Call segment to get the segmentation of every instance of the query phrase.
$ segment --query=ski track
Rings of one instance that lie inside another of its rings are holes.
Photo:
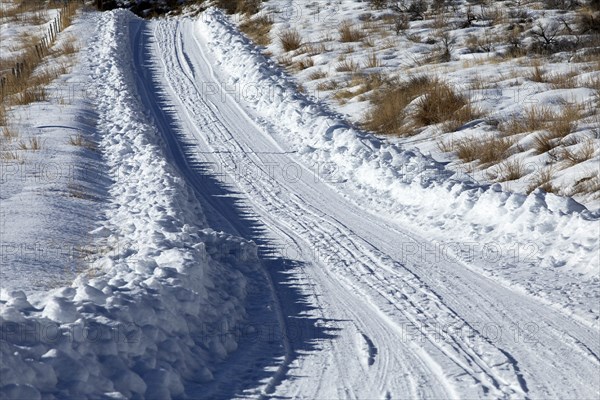
[[[147,23],[136,47],[150,53],[151,72],[158,82],[163,82],[164,107],[174,112],[187,148],[172,149],[173,161],[193,186],[195,172],[185,158],[207,165],[222,167],[222,180],[231,182],[243,195],[244,200],[281,246],[294,249],[305,264],[293,272],[299,281],[308,281],[316,292],[310,294],[319,318],[336,321],[336,338],[323,342],[321,351],[301,356],[284,336],[285,355],[280,366],[262,390],[263,395],[289,395],[302,398],[327,398],[406,397],[430,398],[487,397],[495,398],[592,397],[598,394],[595,375],[598,370],[597,330],[580,324],[533,298],[511,290],[465,267],[460,260],[442,260],[433,268],[417,257],[406,258],[394,244],[413,242],[420,245],[426,240],[398,225],[366,213],[314,177],[295,154],[270,136],[260,124],[261,116],[251,114],[229,93],[210,94],[206,87],[227,80],[222,71],[213,70],[207,39],[192,20],[182,19]],[[268,168],[289,165],[304,168],[299,180],[274,179]],[[533,321],[544,323],[530,337],[522,338],[516,328]],[[366,367],[364,351],[357,351],[357,333],[367,346]],[[584,359],[570,356],[575,348],[593,355]],[[165,141],[172,142],[173,131],[161,130]],[[255,172],[249,177],[239,175],[242,167]],[[460,329],[458,334],[446,333],[439,327]],[[565,331],[578,339],[566,340]],[[280,316],[281,323],[285,326],[286,316]],[[135,65],[141,71],[148,65]]]

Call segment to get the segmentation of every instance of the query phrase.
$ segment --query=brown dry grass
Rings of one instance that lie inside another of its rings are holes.
[[[586,172],[585,176],[577,180],[571,191],[568,194],[572,196],[578,194],[586,195],[590,195],[596,199],[600,199],[600,171],[597,169],[590,171]]]
[[[239,25],[239,29],[255,43],[261,46],[267,46],[271,43],[271,39],[270,34],[272,27],[273,23],[273,19],[267,15],[251,18],[247,18]]]
[[[304,70],[313,66],[314,66],[314,62],[312,58],[308,57],[304,57],[304,58],[296,62],[292,65],[292,68],[297,71]]]
[[[6,81],[0,92],[0,105],[5,108],[11,105],[25,105],[35,101],[42,101],[47,100],[47,94],[45,86],[62,73],[66,72],[67,68],[63,63],[58,68],[48,69],[40,73],[36,73],[38,68],[48,54],[43,53],[39,39],[29,34],[23,43],[25,47],[20,53],[19,60],[12,60],[12,65],[18,64],[22,67],[19,74],[10,74],[6,77]],[[51,51],[50,55],[54,57],[71,54],[77,51],[76,42],[76,38],[71,35],[65,38],[64,44],[60,47]],[[73,17],[77,11],[78,4],[74,3],[66,7],[61,10],[61,30],[71,24]],[[19,7],[29,7],[28,2],[21,1]]]
[[[459,94],[451,87],[447,84],[442,82],[438,82],[427,88],[424,95],[417,103],[417,107],[413,117],[416,125],[421,127],[434,124],[442,123],[453,120],[455,113],[468,104],[467,98]]]
[[[10,126],[3,126],[2,129],[2,137],[3,141],[9,142],[18,137],[19,136],[17,131],[14,127]]]
[[[458,130],[466,124],[476,119],[480,118],[484,115],[481,110],[468,103],[453,113],[450,119],[443,124],[442,129],[445,132],[454,132]]]
[[[554,118],[554,114],[546,107],[531,107],[526,109],[523,114],[519,116],[515,115],[510,118],[499,125],[499,128],[502,133],[506,135],[513,135],[521,133],[541,130],[545,128],[548,122]]]
[[[328,91],[335,90],[339,88],[339,84],[334,80],[330,80],[328,81],[322,82],[318,84],[316,88],[320,91]]]
[[[365,37],[365,34],[361,31],[355,28],[353,22],[348,20],[344,20],[340,25],[338,29],[339,36],[340,42],[358,42]]]
[[[299,52],[302,52],[309,56],[315,56],[329,51],[323,43],[304,43],[299,50]]]
[[[93,151],[97,149],[97,147],[95,143],[87,139],[81,134],[76,134],[78,135],[70,136],[69,139],[68,143],[74,146],[81,147],[88,149]]]
[[[547,77],[547,81],[551,84],[552,89],[570,89],[578,87],[577,82],[576,75],[577,77],[577,72],[571,71],[573,72],[560,73],[556,73],[551,75]]]
[[[403,82],[397,82],[391,81],[381,85],[379,89],[374,92],[370,99],[373,108],[367,113],[362,124],[366,129],[380,133],[393,134],[404,136],[412,134],[413,130],[407,120],[407,116],[405,109],[410,103],[437,83],[437,79],[433,79],[425,76],[414,76]]]
[[[284,51],[288,52],[290,51],[297,50],[302,44],[302,40],[300,34],[297,30],[293,29],[289,29],[281,32],[278,36],[279,40],[280,40],[280,44]]]
[[[526,189],[526,193],[528,194],[539,188],[543,190],[548,193],[558,193],[558,188],[551,183],[554,178],[554,171],[550,166],[541,170],[531,178],[529,185]]]
[[[42,148],[42,144],[40,139],[36,137],[31,137],[27,142],[24,141],[20,141],[17,146],[19,150],[28,151],[26,150],[36,151],[40,150]]]
[[[547,132],[545,133],[541,133],[535,136],[533,140],[533,148],[536,154],[543,154],[551,151],[559,145],[559,142],[557,138],[553,137],[553,135]]]
[[[321,79],[327,77],[327,72],[318,70],[320,71],[315,71],[311,73],[308,75],[308,79],[312,80],[316,80]]]
[[[465,163],[472,162],[478,160],[483,164],[495,164],[505,159],[509,155],[509,151],[515,142],[510,138],[494,137],[481,138],[477,137],[471,137],[463,139],[451,144],[450,148],[455,151],[458,158]]]
[[[489,179],[496,182],[505,182],[518,180],[525,175],[525,169],[524,165],[521,160],[506,160],[502,161],[497,165],[487,174]]]
[[[559,154],[559,157],[569,165],[575,165],[586,161],[591,159],[596,154],[597,148],[595,144],[592,139],[589,139],[584,142],[578,145],[576,149],[563,148]]]
[[[336,71],[341,72],[350,72],[355,73],[359,71],[360,69],[360,65],[356,62],[355,61],[346,59],[347,60],[342,61],[336,65]]]
[[[375,52],[371,52],[367,57],[364,63],[365,68],[374,68],[381,67],[384,65],[383,64],[379,58],[378,58],[376,53]]]
[[[535,64],[529,76],[529,79],[534,82],[538,82],[541,83],[546,82],[546,72],[539,64]]]

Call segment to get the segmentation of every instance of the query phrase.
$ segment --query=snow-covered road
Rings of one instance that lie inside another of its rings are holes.
[[[99,248],[89,266],[69,287],[56,287],[46,292],[28,286],[19,268],[4,268],[3,280],[16,283],[0,289],[0,398],[194,398],[411,399],[474,398],[588,399],[600,396],[599,263],[600,211],[591,211],[570,199],[537,191],[528,196],[504,192],[497,185],[483,186],[456,176],[419,150],[401,148],[353,127],[313,97],[300,93],[290,77],[252,45],[220,11],[211,8],[198,16],[143,20],[124,10],[86,14],[89,42],[77,71],[94,96],[77,107],[75,115],[93,112],[94,119],[84,127],[97,136],[102,157],[93,165],[102,172],[105,195],[89,235]],[[9,232],[17,230],[13,217]]]
[[[264,290],[274,290],[278,320],[286,334],[281,339],[284,356],[268,378],[257,381],[238,379],[236,390],[297,398],[526,398],[593,398],[600,392],[598,331],[592,320],[574,318],[541,300],[479,272],[457,255],[436,256],[436,243],[407,226],[347,199],[352,188],[321,173],[322,165],[309,165],[296,147],[273,132],[286,126],[286,119],[297,117],[283,114],[279,125],[251,104],[257,92],[266,90],[261,81],[249,87],[242,71],[235,77],[213,53],[215,47],[229,44],[215,40],[214,30],[226,29],[218,15],[208,13],[200,22],[188,19],[148,21],[131,20],[130,37],[135,52],[134,65],[139,93],[168,148],[168,157],[202,201],[211,227],[263,243],[261,254],[271,282]],[[221,382],[212,389],[231,393],[230,382]],[[284,286],[295,285],[301,296],[292,297]],[[281,101],[276,93],[272,93],[273,103]],[[284,264],[288,266],[285,279],[281,275]],[[411,249],[431,249],[425,254]]]

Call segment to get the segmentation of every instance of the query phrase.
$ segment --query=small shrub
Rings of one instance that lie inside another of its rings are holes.
[[[405,14],[400,14],[394,18],[394,30],[396,34],[397,35],[398,35],[402,32],[403,32],[410,28],[409,19]]]
[[[600,33],[600,10],[594,10],[592,8],[588,9],[582,9],[578,11],[576,19],[579,33],[582,34],[587,34]]]

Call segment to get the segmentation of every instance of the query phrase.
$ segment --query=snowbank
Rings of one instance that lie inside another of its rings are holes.
[[[599,274],[599,229],[600,211],[590,211],[572,199],[536,191],[529,196],[501,191],[500,185],[481,185],[445,169],[441,164],[413,149],[407,150],[355,129],[325,107],[307,96],[298,93],[294,82],[245,38],[221,11],[213,8],[206,11],[198,22],[198,28],[208,40],[215,58],[225,74],[222,78],[224,91],[235,92],[244,104],[266,119],[259,121],[280,143],[287,143],[310,165],[319,165],[332,172],[327,174],[326,179],[343,192],[348,188],[363,195],[359,202],[373,210],[412,224],[418,232],[436,237],[498,244],[509,247],[521,244],[533,247],[533,265],[556,267],[593,277]]]
[[[101,241],[112,244],[110,250],[90,267],[93,273],[80,275],[73,286],[53,290],[36,303],[21,291],[0,292],[0,373],[1,377],[0,398],[38,399],[43,398],[168,398],[183,395],[185,379],[211,380],[211,365],[226,357],[237,345],[232,335],[213,335],[209,332],[226,332],[245,317],[246,280],[242,271],[257,265],[256,245],[242,239],[208,229],[199,203],[182,179],[165,160],[158,133],[144,115],[136,90],[129,62],[131,55],[128,25],[134,14],[121,10],[103,14],[98,22],[98,31],[89,48],[88,62],[93,74],[92,89],[97,95],[98,128],[101,132],[101,147],[113,180],[106,220],[92,233]]]

